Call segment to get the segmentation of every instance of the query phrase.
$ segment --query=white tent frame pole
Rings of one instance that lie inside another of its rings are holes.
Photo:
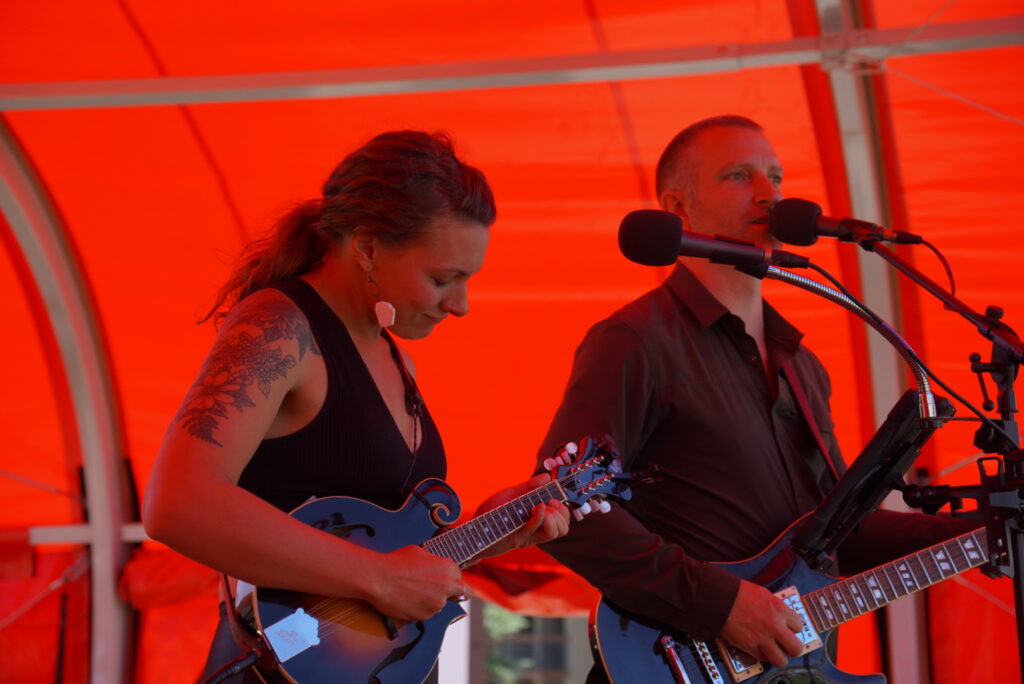
[[[848,61],[851,55],[841,48],[825,53],[826,63],[845,64],[854,69],[830,69],[828,73],[840,136],[852,214],[856,217],[883,225],[890,224],[877,115],[877,103],[871,93],[867,76],[856,74],[856,60]],[[914,594],[887,606],[884,612],[887,625],[888,659],[887,668],[893,684],[924,684],[930,680],[930,665],[928,657],[928,625],[925,618],[923,594]],[[897,351],[878,335],[869,334],[865,337],[869,365],[874,425],[879,427],[906,388],[901,383],[906,376],[903,363]],[[893,268],[873,254],[858,249],[857,260],[862,289],[862,302],[898,330],[903,326]],[[822,32],[827,35],[844,32],[854,25],[857,0],[815,0]]]
[[[285,73],[16,84],[0,86],[0,111],[217,103],[315,99],[628,80],[733,71],[748,68],[817,63],[834,64],[835,55],[848,52],[879,62],[890,57],[1024,44],[1024,15],[1010,17],[948,23],[931,26],[882,29],[842,30],[783,41],[742,44],[724,44],[665,49],[469,62]]]
[[[124,682],[128,612],[118,594],[117,583],[128,552],[122,540],[123,520],[120,434],[105,352],[98,331],[94,310],[63,228],[49,204],[47,196],[10,132],[0,123],[0,205],[42,297],[66,377],[68,394],[71,400],[82,461],[88,521],[81,526],[87,529],[90,564],[91,682]]]

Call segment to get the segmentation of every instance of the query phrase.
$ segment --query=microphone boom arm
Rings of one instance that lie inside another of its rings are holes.
[[[974,325],[982,335],[1008,350],[1014,361],[1018,364],[1024,362],[1024,342],[1007,330],[1006,326],[995,321],[991,317],[981,315],[918,270],[890,249],[869,236],[855,240],[864,250],[874,252],[920,285],[931,294],[943,302],[948,309],[962,316]]]
[[[876,433],[815,509],[808,514],[793,539],[793,548],[813,569],[822,570],[831,565],[833,553],[865,516],[874,511],[890,491],[901,486],[903,476],[917,457],[922,446],[953,411],[952,406],[943,397],[936,401],[925,369],[910,345],[890,326],[848,295],[812,280],[778,268],[769,266],[757,268],[737,267],[742,271],[757,277],[765,277],[786,282],[823,297],[844,307],[866,322],[896,348],[913,371],[917,388],[906,392],[894,406]]]
[[[979,373],[989,373],[997,387],[999,420],[988,419],[973,409],[985,423],[976,433],[975,445],[986,453],[1005,454],[1019,449],[1019,432],[1015,419],[1017,408],[1013,385],[1017,377],[1019,367],[1024,361],[1024,343],[1009,326],[999,320],[1003,313],[998,307],[990,306],[984,315],[978,313],[890,249],[864,233],[858,233],[856,241],[864,250],[874,252],[942,302],[947,309],[965,318],[993,345],[991,362],[984,364],[972,364],[972,370]]]
[[[898,352],[912,370],[920,399],[919,414],[922,419],[931,420],[939,417],[937,412],[929,378],[912,347],[890,326],[884,321],[871,313],[857,302],[841,292],[805,277],[773,266],[768,266],[764,277],[785,282],[823,297],[840,305],[855,314],[885,338]]]

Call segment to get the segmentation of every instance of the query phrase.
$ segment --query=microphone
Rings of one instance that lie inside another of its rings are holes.
[[[667,266],[673,264],[680,255],[710,259],[711,262],[738,266],[772,265],[793,268],[809,266],[809,259],[793,253],[761,247],[749,242],[720,236],[713,237],[682,230],[682,219],[674,213],[658,210],[636,210],[628,214],[621,222],[618,237],[620,250],[626,258],[637,263],[650,266]]]
[[[834,237],[847,242],[882,241],[900,244],[919,244],[923,242],[923,237],[908,232],[891,230],[875,224],[850,218],[837,219],[823,216],[819,205],[811,201],[795,198],[780,200],[771,210],[768,221],[772,235],[783,243],[804,246],[812,245],[821,236]]]

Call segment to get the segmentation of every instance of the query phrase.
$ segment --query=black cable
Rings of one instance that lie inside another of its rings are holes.
[[[231,661],[215,672],[208,678],[201,683],[204,684],[217,684],[232,676],[234,676],[251,667],[260,659],[260,654],[253,650]]]
[[[64,680],[65,658],[65,648],[67,624],[67,616],[68,594],[67,586],[65,584],[60,597],[59,610],[58,636],[56,650],[55,684],[63,684]]]
[[[922,240],[920,244],[923,244],[933,251],[943,266],[949,280],[950,286],[950,294],[955,296],[956,290],[954,278],[952,270],[947,260],[941,252],[927,240]]]

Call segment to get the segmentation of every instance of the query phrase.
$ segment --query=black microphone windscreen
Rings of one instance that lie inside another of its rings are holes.
[[[821,214],[821,207],[816,203],[806,200],[796,198],[782,199],[772,208],[769,217],[770,232],[777,239],[786,244],[807,246],[815,243],[818,237],[817,228],[817,222]]]
[[[682,239],[682,222],[680,217],[670,212],[658,210],[636,210],[628,214],[621,222],[618,237],[620,251],[631,261],[650,266],[666,266],[674,264],[679,256]]]

